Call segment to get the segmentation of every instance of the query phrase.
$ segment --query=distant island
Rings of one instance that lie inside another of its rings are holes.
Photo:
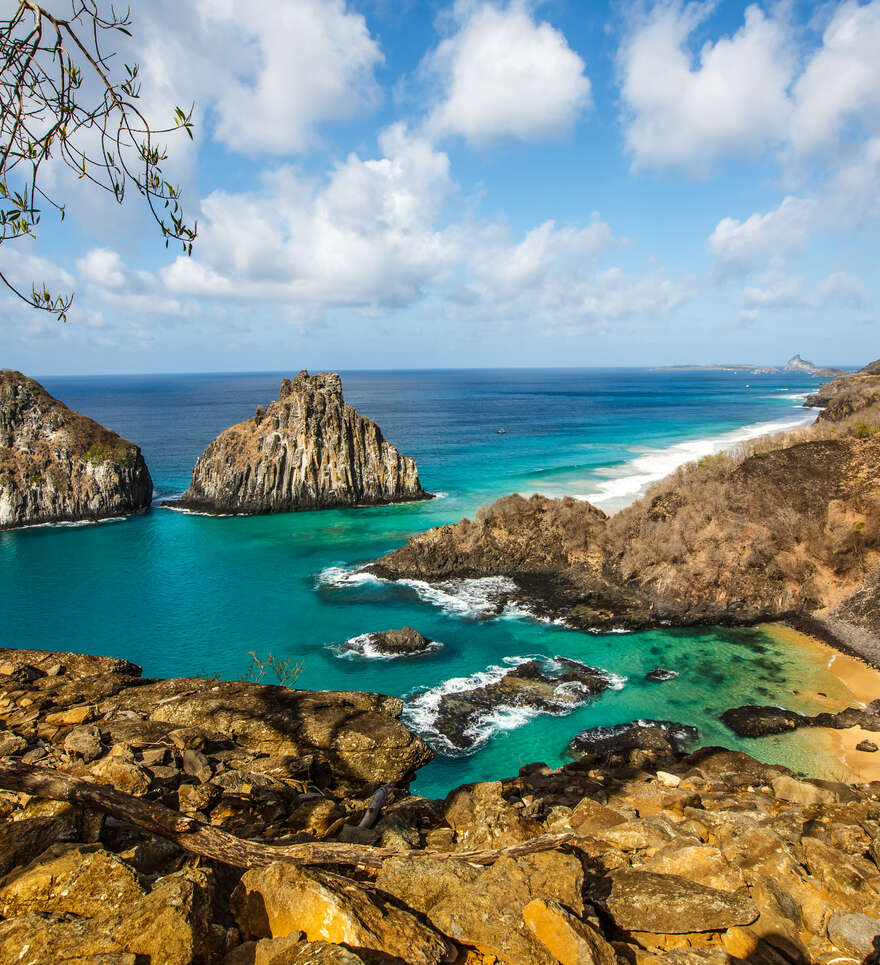
[[[784,372],[794,372],[807,374],[819,378],[834,378],[846,374],[846,370],[830,367],[821,367],[810,361],[804,359],[797,353],[783,367],[749,364],[672,365],[655,367],[656,371],[720,371],[743,372],[751,374],[774,374]]]

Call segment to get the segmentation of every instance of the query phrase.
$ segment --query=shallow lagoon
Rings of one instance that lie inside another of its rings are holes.
[[[599,496],[608,511],[643,484],[684,460],[756,431],[743,426],[792,424],[808,417],[796,402],[815,384],[802,376],[761,376],[714,372],[653,372],[642,370],[556,370],[493,372],[343,373],[345,398],[380,423],[388,439],[418,460],[423,485],[443,497],[421,504],[252,518],[214,519],[155,509],[146,516],[97,526],[40,528],[0,535],[0,607],[4,645],[118,654],[139,663],[152,675],[212,674],[233,678],[247,672],[251,651],[306,661],[299,685],[316,688],[372,689],[403,696],[504,665],[505,658],[564,655],[602,667],[628,681],[567,717],[503,715],[485,727],[487,740],[478,752],[466,758],[439,758],[420,772],[415,788],[436,795],[465,780],[501,776],[534,759],[560,763],[568,739],[580,729],[646,717],[678,720],[700,726],[704,742],[738,743],[715,718],[725,707],[745,702],[781,702],[811,710],[810,692],[838,687],[822,655],[764,630],[657,631],[638,634],[587,635],[511,614],[485,620],[478,586],[439,594],[408,586],[338,579],[359,565],[401,544],[409,534],[472,514],[478,506],[509,491]],[[182,491],[195,458],[219,430],[248,416],[277,393],[280,374],[44,379],[48,391],[141,444],[160,498]],[[445,647],[421,658],[390,660],[342,659],[331,647],[351,637],[409,623]],[[762,756],[797,766],[809,765],[809,743],[784,737],[761,740]],[[643,675],[658,664],[681,672],[677,679],[659,684],[646,682]],[[425,713],[409,712],[410,721],[427,728]],[[758,743],[740,742],[756,753]]]

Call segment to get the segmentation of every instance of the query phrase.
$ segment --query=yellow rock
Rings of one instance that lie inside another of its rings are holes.
[[[79,705],[45,715],[44,722],[48,724],[60,726],[72,726],[89,722],[94,719],[97,713],[97,709],[92,705]]]
[[[578,919],[557,903],[536,898],[523,908],[523,919],[530,930],[561,965],[616,965],[617,957],[613,948],[598,931],[588,924]]]

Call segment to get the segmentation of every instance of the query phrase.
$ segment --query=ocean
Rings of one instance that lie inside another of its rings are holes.
[[[243,677],[252,666],[252,654],[304,662],[297,687],[374,690],[403,697],[405,720],[429,740],[438,756],[417,775],[414,790],[435,797],[466,781],[506,776],[532,760],[561,764],[568,740],[580,730],[643,718],[673,720],[699,727],[702,743],[724,743],[797,768],[811,765],[809,744],[795,734],[740,742],[716,718],[726,708],[747,702],[782,703],[807,711],[817,690],[832,696],[840,686],[819,656],[767,628],[596,634],[576,632],[511,611],[494,616],[488,603],[493,581],[465,581],[433,588],[417,582],[392,584],[358,575],[356,569],[429,527],[472,516],[481,505],[512,491],[588,498],[610,513],[682,463],[763,433],[806,423],[815,417],[800,404],[817,383],[805,375],[622,369],[342,372],[345,399],[379,424],[387,439],[418,462],[422,483],[437,499],[394,506],[252,517],[209,518],[162,509],[157,502],[185,489],[194,461],[216,434],[277,396],[281,373],[71,377],[40,379],[53,395],[141,445],[155,484],[155,507],[143,516],[93,525],[38,527],[0,534],[0,602],[2,645],[117,655],[142,665],[145,675]],[[478,721],[468,755],[454,754],[432,727],[441,695],[492,680],[526,657],[551,662],[560,655],[606,669],[615,687],[563,717],[506,709]],[[385,659],[352,654],[339,646],[363,633],[411,625],[443,646],[422,657]],[[643,675],[657,665],[680,674],[666,683],[649,683]]]

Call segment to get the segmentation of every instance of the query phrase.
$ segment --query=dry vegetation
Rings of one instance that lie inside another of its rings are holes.
[[[378,564],[385,575],[431,578],[499,574],[514,576],[554,604],[567,606],[579,624],[597,626],[611,622],[644,625],[653,623],[740,622],[832,609],[849,597],[880,558],[880,402],[848,412],[845,394],[837,389],[838,420],[824,419],[802,429],[759,439],[684,466],[652,488],[633,505],[609,517],[587,503],[565,498],[507,496],[461,524],[430,530]],[[852,377],[862,400],[865,377],[880,378],[867,371]],[[540,577],[548,586],[536,591]]]

